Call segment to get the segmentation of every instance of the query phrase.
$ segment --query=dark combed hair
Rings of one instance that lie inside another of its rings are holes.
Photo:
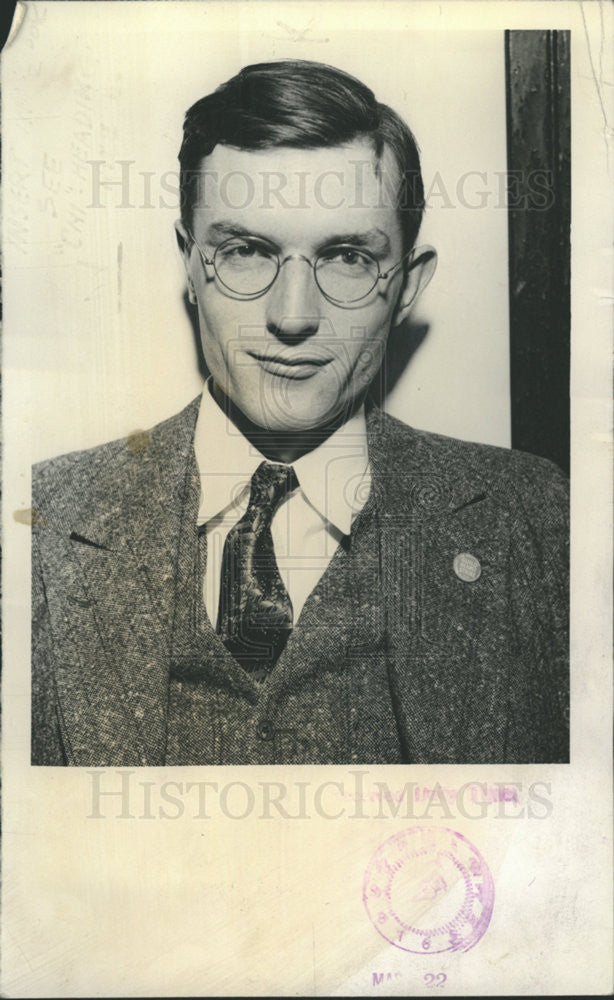
[[[191,229],[193,209],[198,195],[199,169],[202,160],[219,144],[250,151],[279,147],[314,149],[345,144],[363,137],[372,143],[378,167],[385,147],[393,154],[399,173],[397,202],[405,250],[412,248],[420,226],[424,209],[424,194],[418,146],[407,124],[387,105],[377,102],[372,91],[354,77],[334,67],[306,60],[285,60],[250,65],[192,106],[185,115],[183,142],[179,153],[181,214],[183,222]]]

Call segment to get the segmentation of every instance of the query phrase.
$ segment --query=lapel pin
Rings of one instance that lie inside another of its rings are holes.
[[[453,563],[453,569],[459,579],[465,582],[474,582],[481,576],[481,565],[479,560],[473,555],[469,553],[462,553],[455,556]]]

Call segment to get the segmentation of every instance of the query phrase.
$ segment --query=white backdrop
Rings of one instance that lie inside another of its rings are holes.
[[[439,271],[415,311],[414,322],[428,324],[428,333],[387,399],[388,411],[413,425],[473,440],[509,445],[509,391],[506,209],[502,192],[506,153],[503,31],[415,32],[383,29],[379,14],[372,30],[366,18],[374,9],[361,7],[365,20],[353,31],[317,27],[311,8],[258,5],[237,8],[229,31],[227,5],[156,3],[139,4],[39,3],[29,6],[27,16],[35,21],[17,59],[11,54],[3,69],[8,96],[5,108],[8,184],[5,214],[8,345],[4,363],[19,374],[26,419],[32,422],[32,460],[96,444],[150,425],[180,409],[201,387],[191,326],[183,304],[184,276],[171,225],[178,214],[177,161],[184,112],[191,104],[249,62],[288,57],[319,59],[354,73],[407,119],[420,144],[429,205],[420,240],[434,243],[440,255]]]

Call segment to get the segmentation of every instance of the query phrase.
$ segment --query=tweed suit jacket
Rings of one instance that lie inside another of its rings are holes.
[[[566,477],[550,462],[522,453],[459,441],[412,429],[373,407],[368,414],[368,439],[373,478],[370,501],[377,523],[380,577],[371,599],[381,605],[386,623],[388,682],[404,757],[408,763],[566,762],[568,758],[568,502]],[[38,515],[33,526],[32,763],[46,765],[113,766],[164,764],[169,680],[168,638],[173,621],[181,510],[198,483],[193,441],[199,400],[143,435],[48,461],[33,469],[33,505]],[[477,579],[464,579],[456,573],[454,559],[465,552],[480,569]]]

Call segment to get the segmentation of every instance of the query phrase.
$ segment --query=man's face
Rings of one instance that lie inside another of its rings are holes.
[[[330,301],[319,290],[309,263],[320,252],[341,244],[369,250],[384,273],[403,257],[401,226],[388,189],[394,165],[384,157],[382,175],[387,182],[376,176],[374,156],[370,144],[358,140],[345,146],[308,150],[281,148],[252,152],[219,145],[201,164],[200,199],[194,210],[192,233],[209,260],[228,237],[252,237],[278,254],[282,266],[273,285],[261,295],[247,299],[236,297],[219,282],[211,266],[204,266],[198,247],[188,241],[185,259],[192,299],[197,302],[204,357],[214,380],[241,412],[257,425],[275,431],[315,429],[326,425],[359,402],[380,366],[390,326],[405,314],[403,267],[398,268],[388,280],[380,280],[370,294],[348,308]],[[253,254],[253,242],[233,250],[243,260]],[[177,230],[186,237],[180,223]]]

